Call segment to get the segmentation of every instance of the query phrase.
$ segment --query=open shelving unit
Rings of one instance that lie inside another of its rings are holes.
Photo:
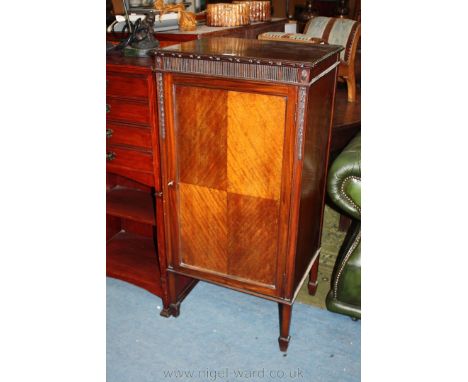
[[[160,283],[160,275],[159,264],[155,255],[155,248],[153,239],[129,232],[121,231],[110,240],[107,244],[107,272],[108,276],[120,279],[137,285],[159,296],[163,293]]]
[[[152,196],[150,193],[140,190],[120,186],[116,186],[107,191],[106,206],[108,215],[134,220],[145,224],[156,225],[154,204]]]
[[[160,270],[154,234],[156,224],[155,211],[155,206],[152,193],[148,190],[134,188],[127,186],[116,185],[107,189],[106,202],[108,224],[107,259],[107,275],[116,278],[135,284],[159,296],[163,294],[160,278]]]

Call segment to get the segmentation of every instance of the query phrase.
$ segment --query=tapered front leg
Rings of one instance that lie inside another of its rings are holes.
[[[280,349],[283,353],[287,351],[290,339],[290,335],[289,335],[291,319],[292,311],[292,305],[284,304],[280,303],[278,304],[279,312],[279,317],[280,335],[278,339]]]

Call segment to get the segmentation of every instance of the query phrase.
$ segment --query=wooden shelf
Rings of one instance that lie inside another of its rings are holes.
[[[107,191],[106,200],[107,214],[118,217],[129,219],[148,224],[156,225],[154,204],[152,195],[148,192],[119,186],[117,186]]]
[[[160,279],[160,272],[157,254],[154,244],[153,239],[145,237],[132,233],[121,231],[107,242],[107,276],[112,277],[126,281],[141,287],[156,295],[162,297],[163,294]]]

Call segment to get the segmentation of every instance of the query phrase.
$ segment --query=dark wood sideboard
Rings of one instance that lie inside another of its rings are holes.
[[[215,38],[192,41],[158,52],[156,59],[123,57],[117,53],[109,54],[107,61],[107,275],[137,284],[162,298],[164,316],[178,316],[181,301],[200,279],[278,302],[280,314],[280,350],[287,350],[293,302],[302,283],[309,274],[309,292],[315,292],[324,205],[325,183],[329,150],[339,48],[332,46],[301,46],[292,44],[231,38]]]
[[[286,18],[272,18],[272,21],[258,22],[254,22],[250,25],[235,27],[211,27],[204,25],[198,26],[196,31],[190,32],[185,32],[177,30],[172,31],[158,32],[154,34],[155,38],[159,40],[161,47],[165,47],[176,44],[181,42],[213,37],[234,37],[252,39],[256,39],[261,34],[267,32],[279,31],[284,31],[287,20]],[[128,36],[126,33],[107,33],[107,40],[112,41],[119,41]]]
[[[106,86],[107,188],[106,202],[107,208],[107,275],[127,281],[144,288],[162,298],[163,303],[162,316],[178,315],[178,304],[195,284],[196,280],[181,276],[174,279],[175,286],[173,298],[169,298],[167,281],[165,248],[162,240],[157,240],[163,236],[163,225],[158,122],[156,106],[156,89],[151,58],[123,58],[118,52],[107,56]]]

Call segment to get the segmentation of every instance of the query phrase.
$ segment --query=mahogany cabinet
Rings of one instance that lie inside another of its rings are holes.
[[[162,181],[156,188],[162,192],[165,246],[171,304],[177,305],[177,280],[181,276],[204,280],[280,303],[280,350],[287,351],[292,305],[303,281],[309,276],[309,291],[313,294],[316,283],[324,205],[325,188],[337,70],[341,47],[329,45],[305,45],[221,37],[188,42],[155,51],[155,60]]]
[[[107,275],[127,281],[144,288],[162,298],[163,306],[161,316],[178,315],[178,304],[195,284],[196,280],[182,276],[174,277],[173,295],[169,296],[167,278],[163,223],[158,128],[156,104],[156,87],[151,66],[151,59],[142,58],[136,59],[122,57],[117,53],[107,57],[106,95],[107,183],[106,187],[107,221]]]

